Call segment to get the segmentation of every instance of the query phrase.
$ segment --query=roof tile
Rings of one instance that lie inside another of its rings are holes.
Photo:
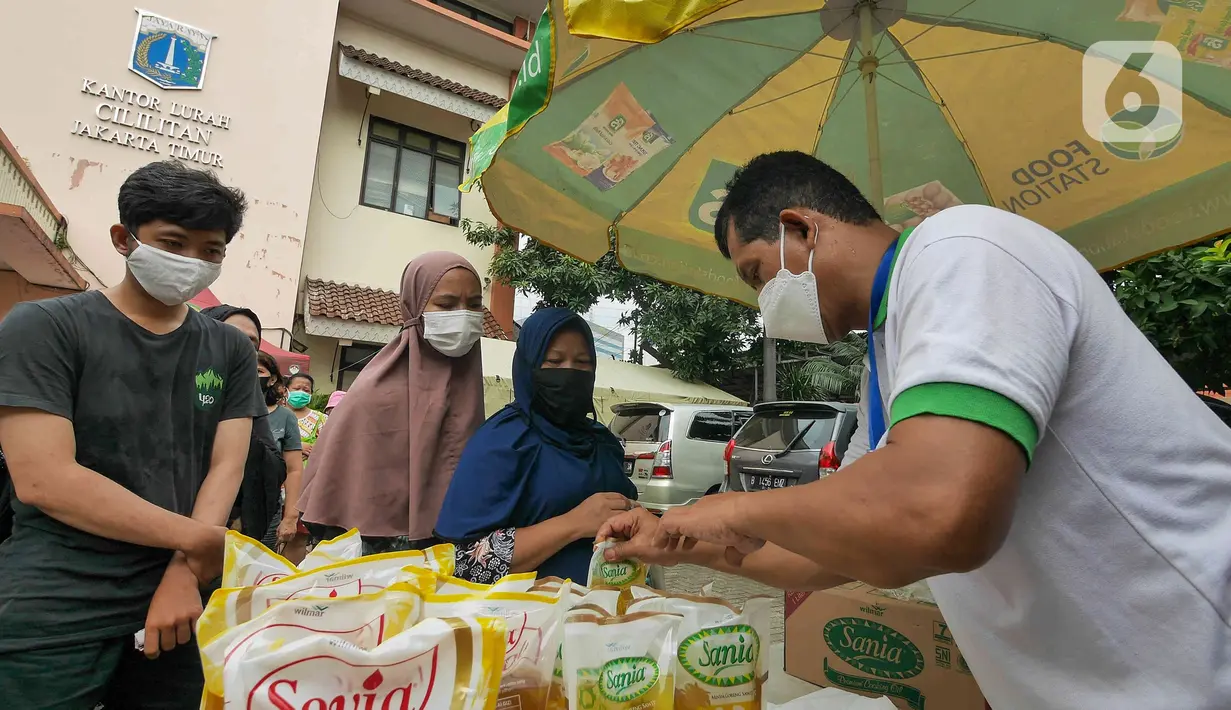
[[[312,316],[334,318],[383,325],[398,326],[402,324],[400,295],[390,291],[308,278],[306,285],[309,312]],[[504,340],[509,339],[490,310],[484,308],[483,337]]]
[[[343,55],[374,67],[395,73],[403,76],[495,108],[501,108],[507,103],[505,99],[418,69],[413,68],[395,61],[349,45],[341,44],[339,49]]]

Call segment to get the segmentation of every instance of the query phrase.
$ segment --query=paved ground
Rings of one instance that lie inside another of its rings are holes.
[[[784,620],[783,613],[783,595],[782,591],[739,577],[716,572],[706,568],[689,565],[681,565],[664,570],[665,584],[668,591],[675,593],[698,594],[704,585],[714,582],[714,594],[732,603],[741,604],[749,597],[760,595],[769,596],[774,599],[771,633],[771,642],[778,643],[783,641]]]

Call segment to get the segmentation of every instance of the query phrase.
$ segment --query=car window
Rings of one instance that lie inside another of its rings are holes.
[[[626,441],[635,442],[660,443],[663,439],[663,424],[660,410],[645,410],[641,411],[626,411],[615,416],[608,428],[618,437]]]
[[[735,438],[738,447],[776,451],[781,451],[807,427],[807,431],[791,450],[819,450],[831,440],[837,412],[799,412],[785,410],[754,413],[750,420],[741,428]]]
[[[734,419],[731,411],[701,411],[696,413],[688,430],[688,438],[696,440],[725,443],[730,440],[734,431]]]

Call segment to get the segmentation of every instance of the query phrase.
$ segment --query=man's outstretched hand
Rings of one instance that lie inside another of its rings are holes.
[[[669,510],[660,519],[642,508],[637,508],[609,519],[598,532],[597,540],[614,539],[620,541],[606,552],[609,561],[634,558],[650,564],[671,565],[691,561],[690,553],[699,541],[725,549],[727,563],[738,566],[744,557],[764,546],[765,541],[746,534],[741,512],[741,498],[747,493],[728,493],[707,496],[691,506]]]
[[[747,534],[742,507],[750,493],[725,493],[706,496],[691,506],[672,509],[664,514],[656,531],[655,544],[666,549],[689,548],[697,542],[709,543],[725,549],[727,562],[737,567],[744,557],[760,549],[765,545],[765,541]]]
[[[615,545],[606,551],[605,556],[608,561],[619,561],[632,558],[651,564],[674,565],[679,561],[666,559],[665,551],[654,546],[655,535],[659,522],[657,517],[640,506],[634,506],[632,509],[609,518],[599,529],[596,538],[597,543],[609,540],[615,541]]]

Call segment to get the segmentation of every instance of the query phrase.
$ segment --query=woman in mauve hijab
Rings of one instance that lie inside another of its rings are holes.
[[[548,308],[536,312],[522,324],[513,361],[514,401],[485,422],[469,443],[455,472],[436,525],[437,536],[458,546],[455,576],[487,584],[511,572],[537,571],[540,577],[551,576],[586,581],[595,533],[608,518],[631,508],[638,492],[623,471],[623,449],[618,439],[597,419],[593,404],[596,355],[591,329],[581,317],[567,309]]]
[[[300,503],[303,519],[315,540],[330,538],[356,527],[362,536],[364,555],[421,548],[436,542],[431,535],[443,499],[464,446],[483,420],[483,390],[480,345],[483,316],[481,280],[472,265],[458,254],[433,251],[415,258],[404,270],[401,289],[403,328],[365,367],[331,416],[314,448]]]

